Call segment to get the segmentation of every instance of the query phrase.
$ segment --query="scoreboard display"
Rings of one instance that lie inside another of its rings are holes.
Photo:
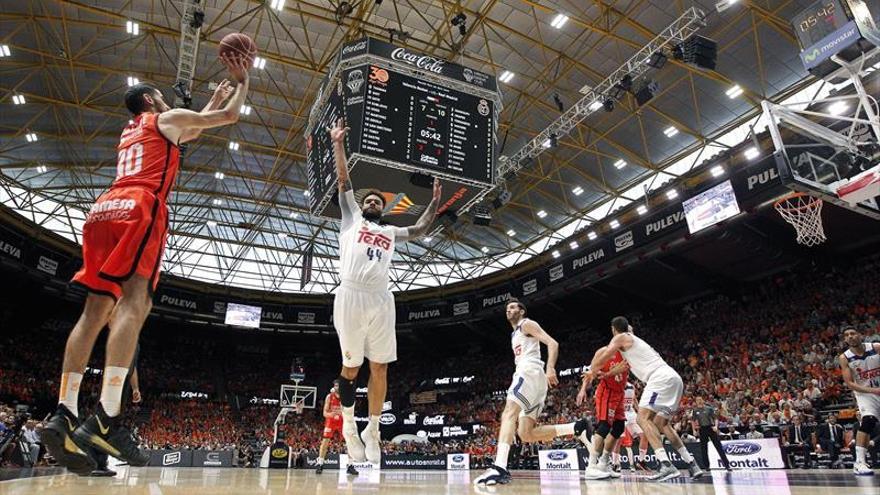
[[[483,73],[371,39],[352,42],[340,51],[339,70],[333,70],[322,85],[311,114],[306,136],[309,201],[312,213],[328,217],[338,217],[338,203],[335,199],[336,175],[333,149],[328,130],[340,119],[350,128],[345,144],[350,176],[355,187],[378,187],[389,194],[385,212],[401,216],[399,220],[389,217],[387,221],[407,224],[430,200],[430,179],[418,180],[412,174],[440,178],[444,190],[440,210],[454,211],[494,184],[496,115],[500,110],[500,97],[493,77]]]

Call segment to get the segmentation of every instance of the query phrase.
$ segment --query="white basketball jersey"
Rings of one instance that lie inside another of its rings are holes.
[[[880,356],[874,349],[872,343],[864,343],[864,354],[860,356],[856,355],[850,350],[845,351],[844,355],[848,361],[848,365],[852,373],[853,379],[859,385],[870,387],[880,387]]]
[[[659,368],[668,368],[669,366],[651,346],[637,336],[630,334],[634,342],[628,351],[620,351],[625,360],[629,363],[631,372],[642,382],[647,382],[651,375]]]
[[[631,383],[627,383],[624,392],[624,399],[623,404],[625,413],[635,412],[634,408],[635,396],[635,391],[634,387]]]
[[[517,368],[521,368],[529,366],[537,366],[543,368],[544,364],[541,359],[540,348],[540,342],[535,338],[529,335],[523,334],[522,328],[524,324],[528,320],[524,318],[519,323],[512,333],[511,336],[512,349],[514,354],[515,364]]]
[[[343,281],[371,287],[380,287],[387,290],[389,282],[389,272],[395,247],[395,226],[381,225],[363,219],[358,210],[351,225],[339,233],[340,276]]]

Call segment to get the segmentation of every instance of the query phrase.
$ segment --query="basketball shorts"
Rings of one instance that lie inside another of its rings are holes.
[[[515,371],[511,385],[507,392],[507,399],[517,404],[520,408],[519,417],[529,417],[536,420],[543,410],[545,403],[548,388],[546,375],[543,368],[536,366],[529,366]]]
[[[619,391],[610,389],[602,385],[596,388],[595,397],[596,417],[598,421],[604,421],[610,424],[619,420],[621,421],[626,419],[623,405],[624,401],[624,390]]]
[[[339,339],[342,356],[342,364],[346,367],[358,367],[362,365],[365,358],[374,363],[389,363],[397,360],[397,346],[395,329],[396,319],[396,308],[393,294],[386,289],[379,290],[356,287],[343,283],[335,294],[333,320]]]
[[[641,436],[643,432],[641,428],[637,422],[637,415],[634,411],[630,411],[625,413],[626,419],[626,429],[629,434],[633,436]]]
[[[122,284],[136,274],[149,280],[151,292],[158,283],[160,266],[165,246],[168,228],[167,206],[151,191],[137,186],[110,190],[101,195],[92,207],[84,224],[82,244],[83,266],[73,277],[73,282],[83,285],[91,292],[110,296],[117,300],[122,296]]]
[[[340,433],[343,425],[343,421],[340,415],[340,419],[337,420],[333,419],[326,419],[325,421],[323,433],[322,438],[327,439],[332,439],[335,433]]]
[[[670,418],[678,411],[683,393],[684,389],[683,382],[679,374],[670,367],[666,366],[658,369],[651,374],[642,393],[639,404],[639,408],[646,408],[665,418]]]
[[[869,416],[873,416],[879,420],[880,420],[880,396],[873,394],[869,394],[857,392],[854,392],[854,394],[859,412],[862,417]]]

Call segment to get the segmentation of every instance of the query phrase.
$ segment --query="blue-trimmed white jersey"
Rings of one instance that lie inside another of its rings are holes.
[[[848,349],[844,353],[844,357],[846,358],[854,380],[857,384],[868,387],[880,387],[880,355],[875,350],[872,343],[864,343],[864,355],[857,355]]]
[[[523,318],[511,334],[511,342],[516,368],[531,367],[537,366],[543,369],[544,365],[543,361],[541,360],[540,343],[537,339],[529,335],[524,334],[522,330],[524,323],[529,320]]]

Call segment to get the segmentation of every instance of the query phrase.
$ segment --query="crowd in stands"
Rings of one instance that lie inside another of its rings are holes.
[[[852,399],[843,386],[835,357],[844,350],[840,327],[855,324],[870,341],[880,341],[880,286],[875,282],[880,274],[880,263],[875,259],[847,268],[803,266],[746,287],[670,309],[659,308],[629,315],[637,334],[653,345],[685,379],[684,412],[699,395],[718,408],[722,427],[729,435],[758,435],[795,421],[816,422],[822,409]],[[129,413],[145,446],[156,448],[238,449],[240,459],[257,457],[272,440],[278,405],[249,404],[247,397],[277,397],[278,384],[290,373],[290,362],[276,352],[249,350],[195,336],[180,336],[173,343],[152,341],[145,331],[138,366],[144,402]],[[484,349],[431,362],[404,355],[390,370],[390,396],[397,414],[445,415],[448,423],[479,423],[485,427],[474,436],[462,441],[385,443],[385,452],[430,454],[467,451],[477,460],[493,455],[496,430],[514,365],[509,348]],[[0,356],[0,403],[29,405],[35,419],[42,419],[54,409],[61,356],[69,326],[54,320],[32,322],[29,331],[6,331],[26,324],[8,307],[0,315]],[[605,324],[555,333],[553,321],[540,321],[560,341],[561,351],[557,371],[587,365],[595,350],[611,339],[610,329]],[[290,415],[281,429],[285,440],[298,455],[317,452],[323,426],[321,408],[325,390],[319,390],[317,409]],[[580,375],[572,373],[550,392],[541,422],[569,422],[589,414],[593,404],[575,405]],[[411,392],[439,390],[437,403],[409,405]],[[81,401],[96,401],[100,376],[85,380]],[[434,386],[438,376],[472,376],[468,383],[452,387]],[[685,413],[678,414],[673,423],[684,434],[696,436]],[[338,366],[323,360],[325,369],[317,370],[331,377]],[[181,391],[203,392],[206,397],[180,398]],[[101,368],[99,344],[89,366]],[[331,446],[331,453],[344,447],[340,437]],[[0,407],[0,438],[5,426]]]

